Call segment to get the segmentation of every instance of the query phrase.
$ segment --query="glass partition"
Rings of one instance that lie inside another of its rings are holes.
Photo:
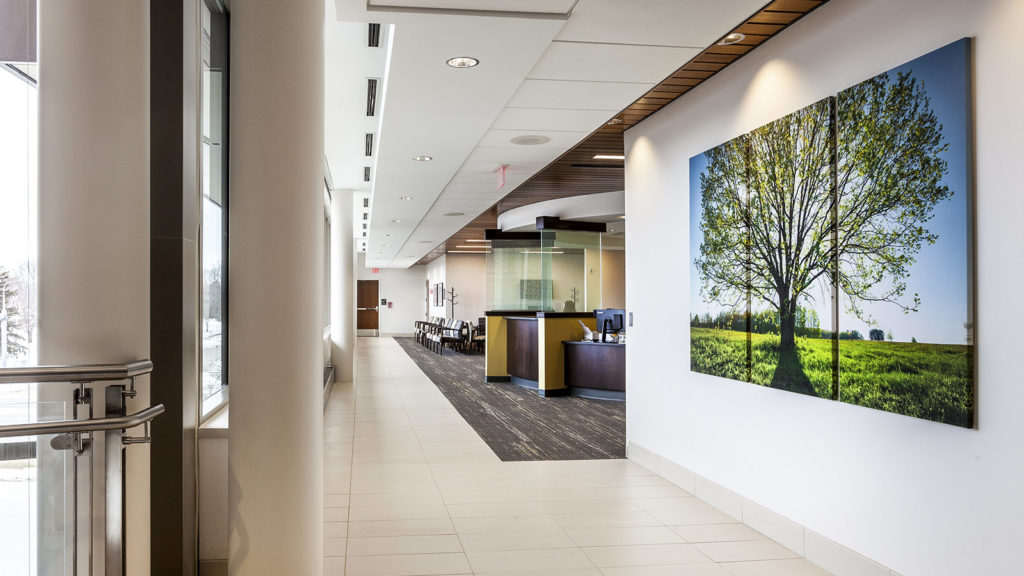
[[[491,239],[491,253],[487,255],[488,310],[567,312],[587,312],[601,307],[601,233],[559,230],[544,230],[534,239]]]

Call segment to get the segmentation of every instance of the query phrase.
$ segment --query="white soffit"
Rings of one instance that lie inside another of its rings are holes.
[[[576,0],[369,0],[367,3],[371,10],[375,8],[386,8],[432,10],[454,10],[480,12],[524,12],[558,14],[567,14],[574,4]]]

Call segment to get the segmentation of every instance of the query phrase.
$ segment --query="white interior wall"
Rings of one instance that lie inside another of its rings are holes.
[[[626,205],[631,223],[627,261],[627,307],[636,314],[627,351],[630,400],[627,406],[628,443],[646,448],[906,576],[1019,573],[1021,562],[1024,466],[1020,441],[1024,437],[1017,329],[1005,314],[1017,308],[1024,272],[1022,213],[1019,172],[1024,122],[1024,77],[1018,72],[1021,53],[1017,32],[1024,24],[1024,4],[1017,0],[833,0],[626,134]],[[686,342],[687,297],[670,295],[688,290],[687,235],[675,234],[667,247],[665,230],[677,229],[688,213],[688,159],[697,153],[965,36],[974,36],[976,189],[977,429],[966,429],[691,373]]]
[[[373,273],[370,269],[365,267],[365,253],[358,253],[357,280],[379,280],[379,298],[392,303],[392,307],[380,306],[379,330],[382,335],[412,335],[415,321],[424,319],[426,298],[425,287],[426,265],[415,265],[405,269],[387,268],[380,268],[378,273]]]
[[[455,287],[458,303],[455,308],[455,316],[460,319],[477,323],[479,317],[483,317],[487,306],[486,283],[486,257],[481,254],[447,254],[446,258],[445,273],[447,279],[446,288]],[[446,308],[451,314],[451,305]]]
[[[601,284],[602,308],[613,308],[624,309],[626,305],[625,288],[625,251],[620,249],[611,249],[604,247],[601,254]]]
[[[426,264],[426,276],[429,283],[428,295],[429,299],[428,312],[428,316],[447,317],[448,305],[438,306],[434,305],[435,299],[433,291],[436,285],[440,283],[444,284],[444,289],[447,290],[446,276],[447,270],[446,266],[448,255],[442,255],[442,256]]]

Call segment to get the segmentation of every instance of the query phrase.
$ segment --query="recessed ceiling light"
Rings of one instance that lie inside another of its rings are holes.
[[[468,239],[465,241],[469,242],[473,242],[484,243],[489,242],[489,240],[483,239],[484,240],[478,239]]]
[[[623,123],[623,120],[620,118],[613,118],[606,123],[608,125],[618,125]]]
[[[411,196],[401,196],[400,199],[401,200],[405,201],[409,200],[413,200]]]
[[[482,249],[489,249],[489,247],[484,245],[457,245],[456,248],[463,248]]]
[[[475,58],[469,57],[454,57],[446,61],[447,65],[454,68],[468,68],[473,67],[479,64],[479,60]]]
[[[390,237],[393,236],[389,233],[390,234],[385,234],[386,237]]]
[[[461,253],[484,254],[490,254],[491,250],[483,251],[457,250],[448,250],[447,253]]]
[[[420,243],[427,244],[433,243],[433,241],[431,240],[422,240],[418,242]]]
[[[446,216],[450,216],[453,217],[458,216],[462,216],[466,213],[462,212],[447,212],[442,215]]]
[[[412,156],[412,160],[421,162],[430,161],[433,159],[431,156],[422,155]]]
[[[398,219],[394,219],[393,218],[392,223],[397,223],[395,224],[402,222]]]
[[[742,41],[746,38],[745,34],[737,32],[733,32],[724,37],[721,41],[718,42],[718,45],[728,45],[735,44]]]
[[[620,219],[625,219],[626,217],[625,215],[621,215],[617,217]]]
[[[510,142],[519,145],[540,145],[551,141],[551,138],[543,135],[522,135],[511,139]]]
[[[593,157],[593,159],[598,160],[624,160],[626,156],[622,155],[618,155],[598,154]]]

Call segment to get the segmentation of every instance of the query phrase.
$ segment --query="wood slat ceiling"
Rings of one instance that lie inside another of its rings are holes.
[[[498,215],[510,209],[558,198],[624,190],[624,161],[593,160],[596,154],[620,155],[624,153],[623,132],[689,91],[829,0],[774,0],[728,32],[745,34],[745,39],[733,44],[721,45],[717,42],[700,53],[617,115],[618,124],[607,124],[599,128],[569,151],[548,165],[466,226],[420,259],[416,264],[425,264],[450,251],[467,250],[456,247],[480,243],[468,240],[483,240],[485,229],[496,228]]]

